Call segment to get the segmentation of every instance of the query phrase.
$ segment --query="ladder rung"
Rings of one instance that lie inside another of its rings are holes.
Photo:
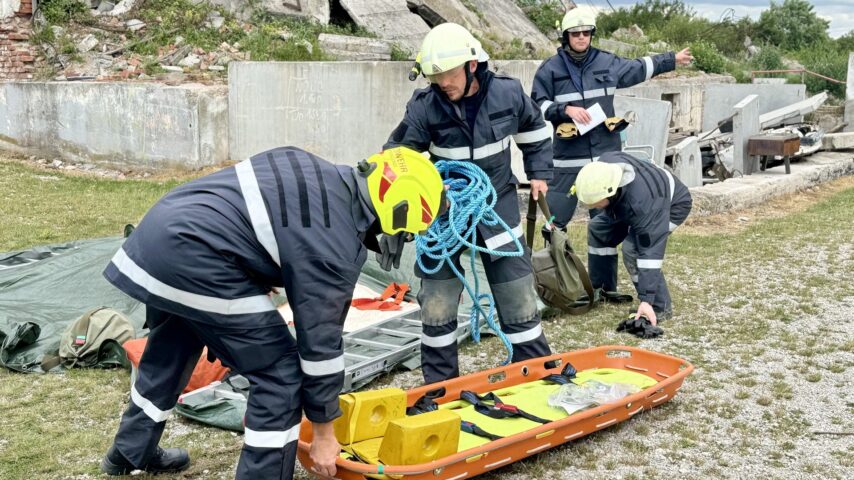
[[[421,334],[415,334],[398,330],[391,329],[387,328],[377,328],[376,332],[387,334],[393,336],[401,336],[415,338],[420,338]]]
[[[361,338],[351,338],[347,339],[355,343],[361,344],[362,345],[380,347],[378,348],[396,349],[401,347],[404,345],[398,345],[375,341],[370,340]]]

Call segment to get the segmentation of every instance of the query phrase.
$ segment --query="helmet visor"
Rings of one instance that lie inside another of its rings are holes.
[[[429,75],[425,75],[427,79],[430,83],[437,84],[445,82],[450,79],[454,78],[460,74],[465,66],[465,64],[463,64],[446,71],[434,74]]]

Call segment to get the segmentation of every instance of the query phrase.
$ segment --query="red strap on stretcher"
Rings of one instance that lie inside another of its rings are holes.
[[[407,283],[401,283],[391,282],[379,297],[371,298],[358,298],[353,300],[350,305],[360,310],[379,310],[383,311],[398,310],[402,307],[399,305],[403,302],[405,294],[411,290]]]

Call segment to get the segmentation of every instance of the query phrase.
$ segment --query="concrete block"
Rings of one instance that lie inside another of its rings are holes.
[[[688,187],[702,186],[702,160],[697,137],[688,137],[683,140],[673,147],[670,147],[674,150],[673,161],[673,169],[677,177]]]
[[[803,115],[816,111],[828,98],[827,92],[822,92],[809,98],[766,113],[760,114],[760,125],[763,129],[775,127],[789,123],[789,119],[798,119],[803,117]]]
[[[323,33],[319,35],[318,42],[320,46],[326,54],[333,56],[341,60],[389,60],[391,57],[391,45],[387,42],[382,40],[369,38],[330,34]]]
[[[394,42],[401,48],[410,52],[413,59],[420,46],[423,38],[430,29],[426,22],[419,16],[413,13],[408,9],[406,0],[340,0],[341,5],[357,25],[377,34],[380,38]]]
[[[755,169],[756,161],[747,155],[747,146],[749,137],[760,132],[758,95],[752,93],[736,104],[733,108],[735,115],[733,118],[733,169],[738,171],[745,175],[751,174]]]
[[[733,106],[749,95],[758,95],[758,113],[763,114],[789,105],[805,99],[806,91],[804,85],[731,84],[719,85],[711,84],[705,86],[704,93],[701,130],[706,131],[715,127],[719,121],[731,115]],[[792,123],[802,121],[802,117],[792,117]]]
[[[154,84],[102,83],[33,83],[0,83],[0,146],[22,153],[127,168],[181,167],[195,169],[224,162],[228,159],[227,90],[221,86],[186,85],[175,88]]]
[[[849,56],[847,76],[846,97],[843,121],[847,123],[844,132],[854,132],[854,52],[850,52]]]
[[[668,129],[671,116],[671,103],[664,101],[638,98],[616,95],[614,99],[615,115],[626,117],[627,112],[632,111],[636,113],[638,121],[626,130],[627,137],[626,142],[626,148],[648,145],[653,147],[654,153],[653,157],[654,163],[660,166],[664,165],[665,151],[667,147]]]
[[[822,148],[826,150],[854,149],[854,131],[850,132],[827,134],[822,138]]]

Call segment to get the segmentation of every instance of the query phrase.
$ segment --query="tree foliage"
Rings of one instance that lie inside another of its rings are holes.
[[[824,43],[828,40],[828,31],[829,22],[818,17],[808,0],[783,0],[782,4],[772,1],[769,9],[762,12],[757,23],[757,28],[760,39],[769,44],[776,45],[786,50],[796,50],[813,44]]]

